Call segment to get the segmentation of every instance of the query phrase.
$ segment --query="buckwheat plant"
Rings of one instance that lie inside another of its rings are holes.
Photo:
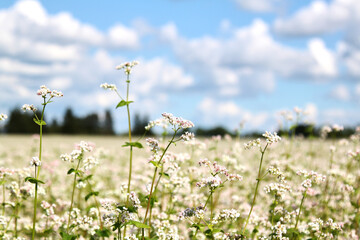
[[[253,140],[245,144],[244,145],[245,149],[249,149],[253,147],[258,147],[261,154],[260,162],[258,171],[258,175],[256,181],[257,181],[254,194],[249,213],[242,231],[242,235],[245,236],[246,228],[249,222],[253,208],[255,204],[256,198],[258,193],[258,189],[261,181],[265,176],[267,173],[263,174],[265,175],[261,175],[262,173],[262,167],[264,156],[265,153],[268,147],[269,146],[280,141],[281,139],[277,134],[275,131],[274,133],[268,132],[264,132],[266,133],[262,136],[266,139],[265,146],[262,146],[263,142],[259,139]]]
[[[153,153],[151,158],[150,163],[155,166],[154,172],[148,197],[147,204],[146,212],[144,217],[143,224],[148,223],[151,228],[151,215],[153,204],[151,204],[153,196],[156,192],[158,186],[164,173],[164,158],[166,157],[166,153],[171,145],[177,142],[182,141],[189,141],[194,139],[194,133],[186,132],[176,139],[175,139],[179,131],[188,129],[194,127],[193,123],[180,117],[176,117],[169,113],[162,113],[162,120],[152,121],[144,128],[149,131],[152,127],[159,126],[164,126],[164,121],[172,129],[173,133],[172,137],[162,152],[159,146],[159,143],[156,139],[150,138],[147,139],[147,143]],[[161,172],[156,181],[157,173],[160,168]],[[144,231],[142,231],[142,239],[144,240]],[[151,233],[151,229],[149,227],[149,238]],[[148,213],[149,215],[149,221],[148,218]]]
[[[300,217],[301,211],[303,207],[304,201],[307,195],[311,195],[315,192],[312,188],[313,185],[318,184],[325,182],[326,178],[327,177],[323,175],[313,171],[307,172],[309,171],[303,170],[299,170],[296,175],[302,176],[306,179],[301,183],[301,187],[302,197],[299,209],[297,211],[296,222],[293,231],[293,238],[291,239],[297,239],[297,238],[299,234],[297,231],[297,229]]]
[[[35,184],[34,210],[33,217],[32,239],[35,239],[36,229],[36,214],[37,204],[38,188],[38,184],[44,184],[44,182],[39,179],[40,175],[41,164],[42,158],[42,136],[43,134],[42,132],[43,126],[47,124],[44,120],[44,115],[47,104],[51,103],[53,98],[62,97],[63,93],[59,91],[55,90],[51,90],[44,85],[43,84],[37,92],[37,95],[42,97],[43,101],[42,106],[41,117],[37,116],[36,109],[35,105],[24,104],[21,109],[25,111],[30,111],[34,113],[34,122],[38,125],[40,129],[39,152],[38,157],[33,157],[29,163],[34,167],[34,177],[29,176],[24,179],[29,182]]]
[[[215,191],[223,187],[226,182],[242,181],[243,177],[239,174],[231,173],[229,171],[225,166],[219,165],[216,161],[212,162],[207,159],[203,159],[199,161],[199,165],[207,167],[210,173],[210,177],[203,178],[198,182],[196,184],[197,187],[202,188],[206,188],[210,191],[205,204],[204,204],[195,208],[187,208],[184,212],[180,213],[179,220],[186,218],[192,223],[192,227],[196,227],[196,231],[192,239],[196,239],[199,230],[204,233],[208,237],[213,238],[215,234],[223,230],[217,228],[227,221],[235,221],[241,215],[234,209],[224,209],[214,217],[214,203],[213,196]],[[205,220],[205,214],[206,208],[210,203],[210,216],[209,220]],[[194,215],[198,220],[196,222],[191,219]],[[199,210],[202,210],[200,215]],[[202,221],[205,224],[201,224]]]
[[[92,196],[94,196],[95,203],[97,210],[98,219],[99,223],[93,234],[97,233],[100,236],[106,236],[108,230],[103,230],[103,225],[101,220],[100,205],[95,197],[99,195],[99,192],[93,190],[90,180],[93,176],[90,174],[86,174],[88,171],[98,164],[98,162],[96,158],[92,156],[85,157],[85,153],[92,152],[94,148],[93,144],[83,141],[82,140],[70,154],[63,154],[59,157],[62,161],[70,163],[73,166],[67,171],[67,175],[74,174],[71,199],[70,208],[68,212],[68,219],[67,223],[66,232],[62,231],[61,236],[66,239],[65,237],[76,237],[76,235],[73,235],[74,228],[76,228],[76,222],[80,218],[70,219],[74,216],[78,216],[71,213],[73,213],[74,198],[76,187],[80,188],[85,186],[87,184],[89,185],[90,191],[85,197],[85,202]],[[87,219],[83,217],[81,220]],[[77,204],[80,205],[79,201]],[[98,231],[98,227],[100,230]]]
[[[127,83],[126,91],[126,95],[125,100],[119,93],[115,84],[111,84],[105,83],[101,84],[100,87],[106,89],[113,91],[115,91],[121,100],[116,107],[117,108],[121,107],[126,106],[127,111],[128,123],[128,130],[129,142],[125,143],[124,147],[130,147],[129,150],[129,166],[128,185],[127,192],[128,196],[126,202],[126,206],[129,202],[129,195],[131,191],[132,168],[133,152],[133,147],[143,148],[142,147],[142,145],[138,142],[132,142],[131,127],[131,121],[130,110],[129,105],[134,101],[129,101],[129,97],[130,77],[131,72],[133,67],[139,64],[139,62],[137,61],[133,61],[131,62],[127,62],[123,63],[116,67],[117,70],[124,70],[124,72],[126,76],[126,85]],[[126,235],[126,231],[124,231],[124,238]]]
[[[133,147],[143,148],[142,147],[142,145],[138,142],[132,142],[131,135],[131,126],[130,113],[130,109],[129,105],[134,101],[129,101],[129,97],[130,79],[130,75],[133,67],[134,67],[140,63],[137,61],[133,61],[131,62],[127,62],[123,63],[116,67],[117,70],[124,70],[124,72],[126,76],[126,95],[125,100],[119,93],[115,84],[111,84],[105,83],[101,84],[100,87],[106,89],[113,91],[115,91],[121,100],[116,107],[117,108],[126,106],[128,120],[129,134],[129,142],[126,142],[125,147],[130,147],[129,154],[129,168],[128,189],[128,196],[126,200],[126,204],[130,203],[129,202],[129,195],[131,191],[131,181],[132,167],[133,151]]]

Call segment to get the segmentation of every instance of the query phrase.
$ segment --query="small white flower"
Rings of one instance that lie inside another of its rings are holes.
[[[104,83],[100,85],[101,88],[110,90],[115,91],[117,90],[117,88],[115,84],[112,84]]]
[[[40,166],[41,166],[41,162],[38,157],[32,157],[31,162],[30,160],[30,165],[33,166],[37,167]]]
[[[31,111],[36,112],[37,108],[35,107],[33,106],[35,105],[30,104],[32,105],[26,104],[24,104],[21,109],[24,111]]]

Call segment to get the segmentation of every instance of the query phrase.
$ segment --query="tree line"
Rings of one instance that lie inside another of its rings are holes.
[[[50,134],[79,134],[102,135],[115,135],[113,118],[110,111],[106,109],[103,120],[101,119],[98,113],[90,113],[83,117],[76,116],[71,108],[67,108],[61,122],[56,119],[49,121],[45,118],[46,125],[44,127],[44,132]],[[38,126],[33,122],[34,114],[22,111],[18,108],[14,108],[10,113],[2,132],[9,134],[31,134],[38,133]],[[132,133],[135,135],[142,135],[144,132],[144,128],[149,121],[147,116],[140,116],[139,114],[135,114],[133,121]],[[40,116],[40,112],[35,113]]]
[[[76,116],[73,112],[71,108],[67,108],[61,121],[54,119],[48,122],[47,119],[44,119],[47,124],[44,128],[44,132],[50,134],[79,134],[102,135],[115,135],[113,118],[110,111],[106,109],[103,120],[97,113],[90,113],[83,117]],[[38,125],[33,122],[34,115],[22,111],[18,108],[14,108],[10,113],[2,132],[9,134],[29,134],[38,133]],[[279,130],[277,131],[280,136],[290,136],[294,135],[298,136],[302,136],[306,138],[319,137],[321,134],[321,128],[310,124],[299,124],[288,130]],[[234,131],[230,131],[222,126],[216,126],[211,128],[205,128],[199,127],[194,130],[196,136],[202,136],[207,137],[219,135],[223,136],[228,135],[235,137],[239,134]],[[132,134],[140,136],[145,132],[144,128],[149,123],[149,116],[142,116],[136,112],[132,121]],[[340,132],[333,132],[329,134],[329,138],[341,138],[348,137],[355,132],[354,128],[348,127]],[[261,137],[262,133],[254,131],[242,134],[242,137],[247,137],[252,138],[257,137]],[[149,135],[153,135],[153,131],[147,134]],[[40,111],[36,115],[41,116]]]

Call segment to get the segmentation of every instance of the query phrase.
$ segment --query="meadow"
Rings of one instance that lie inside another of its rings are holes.
[[[326,176],[326,180],[306,189],[308,193],[303,203],[298,225],[296,239],[358,239],[359,207],[359,155],[349,155],[349,151],[354,151],[357,142],[346,140],[337,141],[329,140],[282,139],[267,150],[264,156],[262,179],[255,204],[245,234],[252,239],[291,239],[304,192],[303,181],[312,177],[296,174],[300,170],[315,171]],[[172,146],[169,150],[162,169],[164,176],[157,189],[152,211],[151,238],[158,239],[239,239],[252,203],[261,154],[257,147],[248,150],[244,148],[245,140],[218,137],[211,139],[198,139]],[[76,137],[48,136],[44,138],[43,163],[41,193],[38,204],[37,239],[61,239],[59,232],[66,228],[73,184],[73,175],[67,174],[69,168],[75,167],[75,163],[61,161],[60,155],[64,153],[70,153],[76,148],[75,144],[83,140],[90,142],[94,149],[83,157],[96,157],[96,163],[90,169],[84,170],[84,175],[93,177],[87,182],[77,181],[71,220],[73,224],[71,232],[80,239],[100,238],[98,230],[105,229],[109,230],[107,234],[111,240],[117,236],[117,231],[112,231],[117,218],[111,218],[111,214],[117,215],[116,207],[126,202],[128,167],[127,149],[120,146],[127,140],[119,137],[98,137],[80,136]],[[3,239],[29,239],[32,227],[32,203],[34,195],[34,185],[23,180],[33,172],[29,165],[29,159],[36,154],[40,136],[3,136],[0,138],[1,148],[2,200],[5,204],[2,212],[1,223]],[[149,162],[152,152],[145,147],[134,151],[133,177],[132,188],[139,200],[136,213],[130,213],[129,218],[141,223],[145,213],[151,180],[155,166]],[[215,171],[214,162],[231,172],[242,175],[242,181],[226,182],[226,175],[219,173],[222,184],[214,189],[211,203],[204,207],[211,192],[211,184],[200,188],[198,183],[206,181],[212,174],[208,167],[199,166],[199,161],[206,158],[211,161],[210,168]],[[141,239],[141,229],[134,225],[127,225],[127,239]],[[160,140],[160,146],[165,146],[170,139],[166,138]],[[85,199],[92,192],[99,193]],[[98,209],[103,220],[100,224]],[[149,231],[145,228],[146,237]]]
[[[37,115],[37,108],[33,105],[25,104],[22,109],[34,113],[34,124],[39,125],[39,134],[31,136],[0,135],[0,166],[1,199],[0,233],[1,239],[118,239],[159,239],[163,240],[202,239],[359,239],[360,233],[360,173],[359,169],[360,155],[359,147],[360,128],[348,139],[337,139],[329,137],[328,133],[342,131],[342,126],[325,126],[322,130],[322,137],[306,139],[292,135],[280,137],[274,132],[266,132],[259,139],[244,139],[240,137],[216,136],[209,138],[197,138],[190,130],[196,126],[192,122],[169,113],[164,113],[145,127],[146,131],[156,127],[162,129],[163,135],[149,137],[145,135],[139,138],[131,135],[130,107],[133,102],[129,99],[130,73],[137,62],[118,65],[117,70],[124,70],[126,78],[126,94],[122,95],[115,85],[104,83],[100,87],[115,92],[119,97],[118,109],[128,116],[129,133],[127,137],[55,136],[43,134],[45,107],[62,96],[61,92],[41,86],[37,93],[42,101],[41,115]],[[296,124],[302,110],[295,108]],[[6,115],[0,114],[0,121],[6,121]]]

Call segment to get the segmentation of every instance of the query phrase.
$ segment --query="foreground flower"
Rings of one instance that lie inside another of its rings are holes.
[[[117,88],[115,84],[112,84],[104,83],[100,85],[101,88],[110,90],[115,91],[117,90]]]
[[[139,62],[137,61],[133,61],[131,62],[126,62],[121,64],[117,66],[116,67],[117,70],[122,70],[123,68],[126,75],[130,75],[131,71],[131,69],[135,66],[139,64]]]

